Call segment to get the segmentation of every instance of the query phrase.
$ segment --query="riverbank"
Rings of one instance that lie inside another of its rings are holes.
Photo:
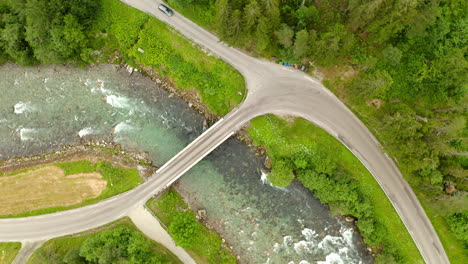
[[[236,263],[236,258],[232,252],[232,248],[227,245],[225,239],[221,238],[220,235],[207,226],[205,220],[206,216],[206,212],[200,211],[194,212],[187,204],[182,196],[171,188],[149,200],[146,205],[153,213],[163,225],[175,241],[178,246],[184,247],[196,262],[202,264],[206,263],[215,264],[224,263],[222,264]]]
[[[323,203],[328,204],[335,215],[352,215],[356,220],[356,224],[368,245],[369,249],[376,258],[376,263],[387,263],[394,261],[401,263],[422,263],[421,256],[409,234],[401,231],[406,229],[387,197],[373,177],[349,150],[329,134],[316,126],[300,118],[293,118],[283,119],[275,116],[257,117],[251,122],[252,126],[249,130],[249,135],[253,138],[255,145],[265,145],[268,154],[271,158],[272,172],[267,178],[279,185],[289,185],[292,180],[296,178],[316,196]]]
[[[96,140],[89,138],[82,139],[82,144],[65,146],[53,152],[46,153],[41,155],[35,155],[23,157],[16,157],[5,160],[0,160],[0,173],[6,174],[33,167],[52,163],[69,162],[80,160],[88,160],[94,163],[103,160],[110,162],[114,165],[126,168],[133,168],[138,167],[142,177],[145,181],[158,167],[153,167],[147,153],[143,152],[137,152],[130,150],[123,150],[121,146],[111,141],[106,141],[102,139]]]

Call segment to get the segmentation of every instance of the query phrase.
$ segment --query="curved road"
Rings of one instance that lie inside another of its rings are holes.
[[[239,70],[243,75],[247,83],[248,93],[246,101],[205,132],[168,162],[147,182],[128,192],[89,206],[53,214],[32,217],[11,219],[0,219],[0,241],[29,241],[42,240],[86,230],[102,225],[129,214],[134,208],[143,204],[152,196],[164,189],[233,134],[243,125],[254,117],[268,113],[300,116],[320,126],[339,140],[355,154],[372,174],[389,198],[415,242],[426,263],[444,264],[449,262],[444,250],[430,222],[415,195],[393,162],[381,151],[379,143],[362,123],[349,109],[319,82],[300,72],[262,60],[252,58],[237,50],[219,42],[218,38],[177,13],[169,18],[156,9],[160,1],[148,0],[127,0],[126,3],[154,16],[168,24],[195,42],[203,46]]]

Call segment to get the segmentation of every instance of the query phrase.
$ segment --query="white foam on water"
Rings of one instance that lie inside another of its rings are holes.
[[[304,228],[301,232],[305,239],[310,242],[311,241],[316,241],[316,239],[318,236],[318,235],[315,230],[310,229],[308,228]]]
[[[81,138],[85,136],[94,134],[97,131],[95,131],[90,127],[86,127],[88,128],[81,129],[78,133],[79,137]]]
[[[108,95],[110,96],[106,96],[106,102],[112,106],[116,108],[129,109],[130,107],[129,103],[128,98],[123,97],[115,95]]]
[[[267,176],[269,175],[267,174],[262,171],[261,170],[262,175],[261,173],[261,182],[264,184],[269,184],[271,185],[268,180]]]
[[[316,259],[321,259],[325,258],[325,261],[314,262],[312,263],[325,264],[362,264],[361,260],[357,259],[358,254],[357,249],[353,242],[353,237],[354,231],[350,228],[342,227],[339,232],[341,234],[337,236],[326,235],[325,237],[321,238],[317,232],[309,228],[302,229],[302,239],[297,239],[291,236],[283,236],[283,243],[275,243],[272,249],[272,255],[268,255],[274,259],[278,256],[287,256],[296,260],[294,261],[310,261]],[[300,262],[297,264],[306,263],[310,263],[308,262]]]
[[[280,243],[275,243],[273,247],[273,252],[278,253],[280,251],[281,247],[279,244]]]
[[[89,79],[87,79],[84,83],[87,87],[91,87],[91,92],[95,94],[100,93],[104,95],[106,99],[106,103],[116,108],[123,109],[127,109],[129,115],[133,115],[136,112],[144,112],[148,111],[144,105],[144,101],[138,101],[132,102],[132,99],[128,98],[110,90],[105,88],[105,81],[98,79],[94,82]]]
[[[159,115],[159,116],[162,120],[162,124],[165,125],[169,130],[170,126],[169,123],[169,119],[162,114]]]
[[[82,81],[84,85],[88,87],[90,86],[92,82],[91,81],[90,79],[87,79],[84,81],[83,82],[80,77],[80,81]]]
[[[15,78],[14,85],[17,86],[19,85],[19,81],[16,79]]]
[[[311,263],[305,260],[302,260],[298,263],[301,264],[309,264]]]
[[[313,251],[313,247],[314,245],[303,240],[300,241],[294,244],[294,248],[295,252],[299,255],[302,255],[306,253],[312,253]]]
[[[33,137],[30,135],[37,132],[37,130],[28,128],[21,128],[19,131],[21,141],[28,141],[33,140]]]
[[[115,126],[113,130],[114,134],[118,134],[124,132],[130,131],[134,129],[134,127],[130,125],[129,126],[129,121],[124,121],[126,122],[121,122]]]
[[[295,252],[299,255],[303,255],[307,253],[310,254],[315,254],[317,250],[317,243],[318,245],[317,239],[318,235],[315,231],[308,228],[304,228],[301,233],[305,239],[306,240],[302,240],[294,244],[294,248]]]
[[[338,237],[327,235],[318,243],[317,247],[322,250],[323,254],[328,254],[332,252],[336,252],[340,249],[339,248],[344,246],[344,240],[342,237]]]
[[[22,114],[27,112],[31,112],[35,111],[35,109],[31,103],[32,102],[23,102],[21,101],[14,105],[14,113],[17,114]]]
[[[341,257],[336,253],[330,253],[330,254],[326,256],[325,261],[318,261],[317,264],[345,264],[345,263]]]
[[[354,231],[350,228],[341,228],[340,232],[342,236],[343,237],[346,244],[351,246],[352,244],[353,246],[353,235]]]

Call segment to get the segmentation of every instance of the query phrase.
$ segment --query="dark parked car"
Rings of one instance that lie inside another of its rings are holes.
[[[168,16],[169,16],[169,17],[173,15],[173,11],[167,6],[162,4],[160,4],[158,8],[158,9],[164,13]]]

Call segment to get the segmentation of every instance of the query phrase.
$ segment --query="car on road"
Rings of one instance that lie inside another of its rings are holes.
[[[173,12],[172,9],[171,9],[167,6],[163,4],[160,4],[158,8],[158,9],[164,13],[168,16],[171,17],[169,16],[173,16]]]

